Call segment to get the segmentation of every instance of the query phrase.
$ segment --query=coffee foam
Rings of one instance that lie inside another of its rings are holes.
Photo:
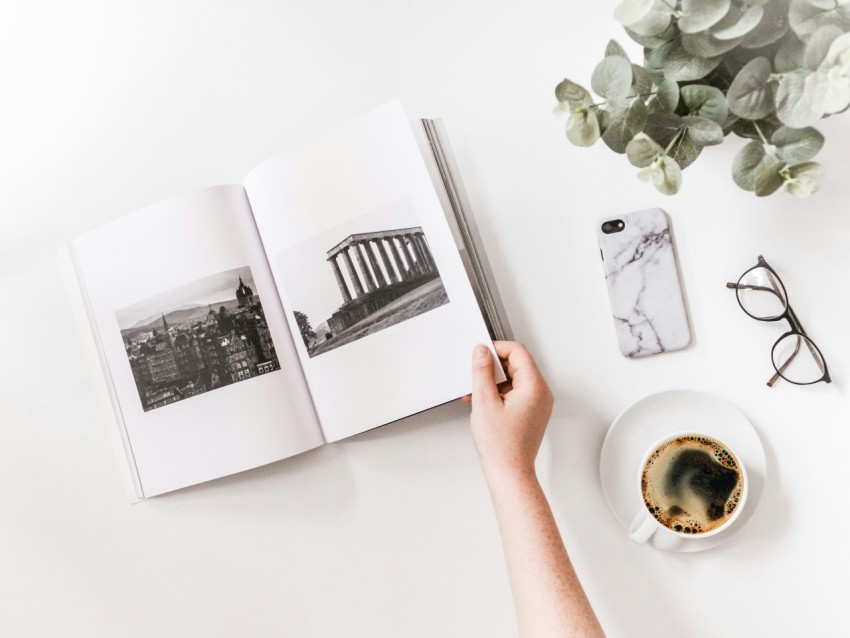
[[[642,473],[641,488],[645,504],[650,513],[664,526],[676,532],[687,534],[699,534],[709,532],[723,525],[732,515],[739,505],[743,491],[743,475],[735,457],[723,444],[709,437],[694,434],[680,436],[664,443],[649,456]]]

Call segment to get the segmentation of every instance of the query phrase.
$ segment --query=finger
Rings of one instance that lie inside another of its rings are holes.
[[[508,374],[514,387],[522,387],[534,384],[541,381],[542,377],[533,358],[527,350],[521,343],[515,342],[500,342],[496,341],[494,346],[499,356],[508,360],[507,370]]]
[[[461,400],[466,403],[471,403],[472,397],[471,393],[470,395],[465,395],[461,397]]]
[[[498,389],[495,383],[493,357],[490,351],[486,346],[480,344],[475,346],[473,353],[472,368],[472,400],[473,408],[477,405],[492,405],[500,401]]]

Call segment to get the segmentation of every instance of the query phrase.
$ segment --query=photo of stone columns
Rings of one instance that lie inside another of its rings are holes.
[[[325,245],[323,277],[333,281],[335,295],[332,311],[323,316],[299,306],[299,300],[293,299],[299,331],[311,358],[441,306],[449,301],[426,236],[419,225],[371,230],[336,236],[337,241]]]

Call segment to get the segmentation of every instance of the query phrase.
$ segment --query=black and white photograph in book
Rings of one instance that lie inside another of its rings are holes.
[[[400,200],[291,248],[279,256],[279,264],[301,337],[311,358],[362,338],[447,304],[449,300],[426,236],[418,223],[409,200]]]
[[[245,266],[206,277],[181,286],[116,311],[116,315],[143,410],[148,411],[280,369],[272,339],[249,266]]]

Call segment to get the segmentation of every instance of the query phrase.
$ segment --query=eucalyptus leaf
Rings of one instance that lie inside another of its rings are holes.
[[[607,128],[602,136],[604,142],[614,151],[618,153],[625,153],[629,142],[642,130],[646,123],[648,113],[646,106],[642,100],[636,99],[627,107],[611,113],[611,121]]]
[[[661,172],[656,174],[653,178],[653,183],[657,190],[665,194],[670,195],[677,193],[681,187],[682,177],[681,169],[675,160],[669,157],[663,157],[658,160],[658,166]]]
[[[592,103],[592,99],[588,91],[581,86],[567,79],[565,79],[557,85],[555,91],[556,98],[559,102],[566,103],[573,107],[578,107],[587,106]]]
[[[845,111],[850,105],[850,78],[839,73],[837,68],[833,68],[825,75],[828,81],[827,83],[826,94],[823,101],[823,107],[824,113],[830,114]]]
[[[641,170],[638,174],[639,178],[644,181],[651,180],[656,189],[665,194],[671,195],[677,193],[681,185],[681,169],[678,165],[675,160],[667,156],[662,156],[655,161],[652,165]]]
[[[648,136],[644,133],[638,133],[628,144],[626,148],[626,154],[631,164],[637,167],[642,168],[649,166],[659,157],[664,154],[664,149]]]
[[[781,127],[770,138],[771,144],[776,147],[778,156],[788,164],[795,164],[808,161],[812,158],[822,149],[824,142],[824,137],[817,129],[810,127],[800,129]]]
[[[682,170],[686,168],[695,161],[701,152],[703,147],[696,145],[687,131],[682,131],[669,149],[667,154],[674,159]]]
[[[719,124],[725,123],[728,112],[726,98],[720,90],[712,86],[697,84],[681,87],[681,97],[690,114],[696,114],[714,121]]]
[[[665,77],[681,82],[701,79],[715,68],[720,62],[720,57],[707,58],[695,57],[684,48],[680,37],[675,39],[649,52],[646,62],[649,68],[663,72]]]
[[[731,0],[681,0],[681,16],[678,22],[679,29],[684,33],[696,33],[707,29],[720,21],[727,13],[731,5]]]
[[[757,27],[747,35],[741,45],[743,48],[756,49],[763,48],[780,40],[789,29],[788,10],[791,0],[771,0],[763,5],[765,12]]]
[[[625,28],[626,33],[636,42],[642,46],[649,48],[656,48],[676,38],[680,33],[675,23],[671,20],[670,25],[662,32],[656,35],[647,36],[638,33],[628,27]]]
[[[656,100],[663,111],[671,113],[675,111],[678,105],[680,96],[679,84],[675,80],[669,79],[664,79],[658,86]]]
[[[826,95],[828,81],[823,74],[799,69],[781,75],[775,93],[776,114],[782,123],[793,128],[800,128],[812,125],[824,115],[823,105]]]
[[[837,113],[846,110],[850,104],[850,33],[844,33],[833,40],[819,68],[820,71],[826,74],[827,82],[827,90],[823,106],[825,113]],[[824,29],[822,28],[814,36]]]
[[[594,69],[591,80],[591,86],[596,93],[611,100],[615,101],[623,98],[627,95],[632,84],[632,66],[627,60],[618,56],[610,56],[604,58]]]
[[[693,55],[705,58],[709,58],[721,55],[730,51],[736,47],[743,41],[743,37],[732,39],[720,39],[715,36],[709,31],[704,31],[692,34],[688,33],[682,34],[682,44],[685,49]]]
[[[763,57],[757,57],[744,66],[734,79],[727,92],[728,108],[735,114],[743,118],[754,120],[760,119],[772,111],[774,107],[773,98],[773,91],[768,81],[771,75],[771,65],[768,59]]]
[[[745,119],[740,119],[732,127],[734,133],[740,137],[750,139],[761,141],[763,135],[765,140],[769,140],[777,129],[781,128],[781,123],[775,122],[771,120],[764,120],[753,121]]]
[[[833,42],[845,32],[842,29],[832,24],[828,24],[818,28],[812,35],[806,44],[803,62],[810,69],[814,70],[818,69],[825,60],[828,53]]]
[[[627,54],[620,44],[615,40],[611,39],[605,49],[605,57],[612,56],[618,56],[623,58],[628,61],[629,59]]]
[[[720,144],[724,138],[722,127],[716,122],[705,117],[697,116],[687,116],[682,119],[683,124],[686,128],[688,137],[697,147]]]
[[[850,75],[850,33],[844,33],[831,42],[826,55],[821,67],[823,69],[829,69],[838,68],[839,72],[844,75]]]
[[[739,6],[733,5],[729,10],[725,17],[711,28],[712,34],[717,38],[723,40],[731,40],[745,37],[758,26],[765,12],[764,6],[755,5],[747,7],[746,5]]]
[[[650,115],[655,114],[665,113],[669,113],[671,111],[666,110],[656,97],[658,96],[653,96],[647,103],[648,112]]]
[[[805,78],[805,91],[810,101],[810,107],[813,112],[817,112],[824,114],[828,112],[827,103],[830,95],[830,87],[833,78],[827,73],[820,71],[814,71]]]
[[[794,0],[789,9],[789,19],[790,25],[799,38],[806,40],[820,27],[826,25],[834,25],[845,31],[850,30],[850,4],[845,0],[829,0],[825,2],[817,0]]]
[[[627,26],[642,19],[651,11],[655,3],[655,0],[624,0],[615,8],[614,15],[615,19],[622,24]]]
[[[568,103],[564,102],[557,102],[552,110],[553,115],[559,120],[566,122],[566,120],[572,112],[573,110]]]
[[[669,8],[663,3],[658,3],[655,7],[662,7],[662,10],[654,9],[642,19],[629,25],[629,29],[642,36],[657,36],[669,28],[673,21]]]
[[[572,113],[566,124],[566,133],[569,141],[578,146],[586,147],[592,145],[600,136],[600,129],[598,120],[595,112],[591,110],[586,109],[578,111]]]
[[[763,169],[756,178],[754,186],[755,194],[760,197],[769,195],[773,193],[783,186],[785,179],[781,172],[785,165],[780,162],[772,164]]]
[[[820,186],[821,180],[821,165],[816,162],[806,162],[790,166],[787,171],[788,178],[785,184],[787,190],[796,196],[801,197],[807,197],[817,191]]]
[[[597,109],[596,112],[597,118],[599,123],[600,133],[601,134],[605,132],[610,124],[611,119],[610,114],[607,110],[603,109]]]
[[[738,186],[743,189],[752,192],[755,188],[756,177],[767,167],[760,166],[766,156],[763,144],[756,141],[751,141],[740,150],[733,161],[732,170],[733,179]]]
[[[636,64],[632,64],[633,80],[630,95],[643,96],[651,92],[653,83],[652,75],[650,71],[641,66]]]
[[[793,71],[801,67],[805,56],[805,43],[800,40],[793,31],[789,31],[784,38],[777,51],[774,58],[774,70],[778,73],[783,73]]]
[[[667,147],[683,127],[682,117],[678,115],[670,113],[656,113],[648,116],[644,129],[645,133],[663,147]]]

